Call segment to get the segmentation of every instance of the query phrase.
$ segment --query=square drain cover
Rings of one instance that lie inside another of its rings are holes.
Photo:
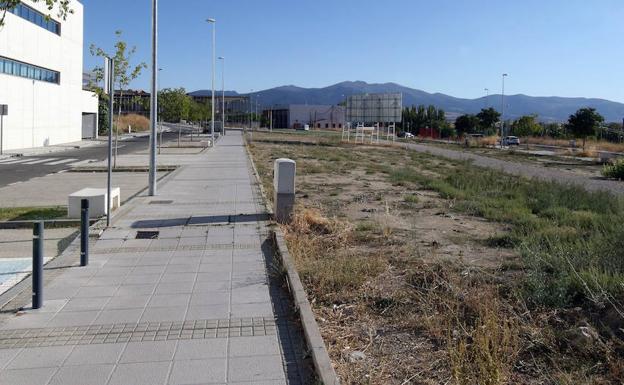
[[[159,235],[159,231],[138,231],[136,237],[136,239],[158,239]]]

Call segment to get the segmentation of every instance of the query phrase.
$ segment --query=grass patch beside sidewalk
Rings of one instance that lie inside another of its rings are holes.
[[[0,221],[17,221],[40,220],[49,220],[66,218],[67,214],[67,207],[54,206],[52,207],[30,207],[8,208],[0,208]]]
[[[286,238],[311,301],[331,357],[344,384],[561,384],[617,384],[624,375],[624,250],[622,222],[624,201],[607,193],[591,193],[579,188],[529,180],[459,162],[451,161],[390,146],[355,146],[316,136],[255,134],[250,146],[265,188],[272,190],[272,163],[276,158],[289,157],[297,161],[298,205],[294,224],[284,227]]]

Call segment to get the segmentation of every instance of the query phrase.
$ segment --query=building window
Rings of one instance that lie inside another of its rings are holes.
[[[26,5],[20,3],[9,11],[17,16],[22,18],[47,30],[60,36],[61,34],[61,24],[38,11]]]
[[[60,74],[59,72],[28,64],[16,61],[8,58],[0,57],[0,73],[17,76],[30,79],[52,83],[60,84]]]
[[[326,123],[325,126],[326,130],[327,129],[329,128],[329,124]]]

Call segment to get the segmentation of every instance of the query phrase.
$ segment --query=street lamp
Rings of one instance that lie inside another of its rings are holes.
[[[489,107],[489,89],[487,88],[484,89],[486,93],[486,101],[485,99],[486,108]]]
[[[217,58],[222,61],[223,65],[222,70],[222,125],[223,135],[227,134],[226,133],[225,126],[226,120],[225,113],[226,115],[225,104],[225,57],[221,56]]]
[[[212,18],[205,20],[213,26],[212,33],[212,101],[211,106],[212,104],[211,131],[211,142],[214,147],[214,131],[215,109],[215,78],[216,74],[215,70],[216,64],[216,19]]]
[[[157,60],[158,50],[158,0],[152,0],[152,71],[151,88],[150,121],[151,126],[150,147],[149,189],[149,196],[155,196],[157,193],[156,157],[157,135],[157,122],[158,100],[157,90],[158,78],[158,64]]]
[[[502,74],[502,104],[501,117],[502,121],[501,128],[501,137],[505,137],[505,78],[509,76],[507,73],[503,73],[505,74]],[[502,143],[501,141],[501,145],[502,147]]]
[[[158,153],[161,154],[161,150],[163,141],[163,137],[162,116],[162,106],[159,105],[158,115],[159,127],[159,135],[160,139],[158,149]],[[156,92],[160,92],[160,78],[159,76],[158,91]],[[164,68],[160,68],[158,69],[159,75],[163,69]]]

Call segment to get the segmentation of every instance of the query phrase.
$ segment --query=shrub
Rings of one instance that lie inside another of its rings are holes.
[[[608,165],[604,167],[603,171],[603,175],[608,178],[619,179],[621,180],[624,179],[624,159],[621,159],[617,161],[612,165]]]
[[[126,115],[122,115],[119,119],[117,126],[120,132],[128,132],[128,126],[131,126],[134,132],[141,131],[147,131],[150,127],[150,123],[149,119],[144,116],[135,114],[130,114]]]

